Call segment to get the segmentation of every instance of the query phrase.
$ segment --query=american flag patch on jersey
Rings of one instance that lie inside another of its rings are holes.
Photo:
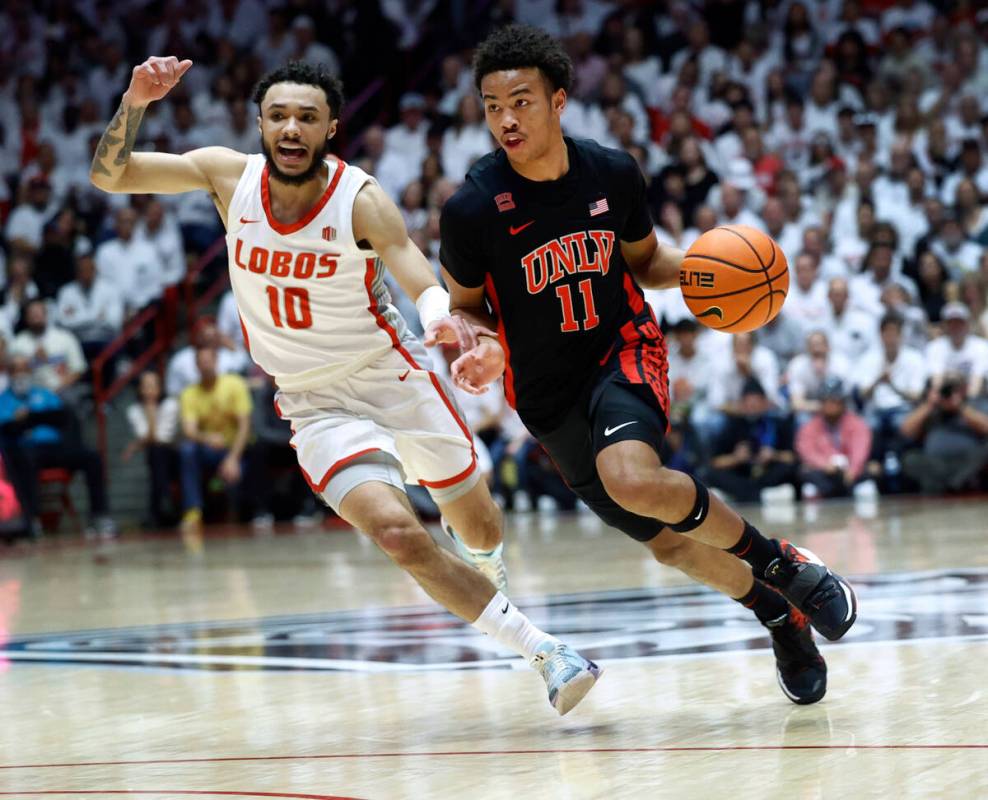
[[[515,209],[516,207],[512,197],[512,193],[507,192],[496,195],[494,199],[499,212],[501,213]]]
[[[327,226],[322,229],[322,236],[325,240],[330,241],[335,240],[337,234],[335,228]]]
[[[592,217],[605,213],[609,211],[609,207],[606,197],[593,202],[589,206],[589,215]]]

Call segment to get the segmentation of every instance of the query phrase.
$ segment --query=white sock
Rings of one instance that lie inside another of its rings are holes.
[[[490,636],[503,645],[513,650],[527,660],[531,660],[547,641],[555,645],[559,641],[533,625],[529,619],[500,592],[497,592],[472,626]]]

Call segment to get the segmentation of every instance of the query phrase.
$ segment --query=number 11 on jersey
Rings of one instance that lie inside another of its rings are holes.
[[[561,302],[563,320],[560,326],[561,332],[576,332],[581,330],[581,326],[575,318],[571,286],[563,284],[556,288],[556,293]],[[578,288],[583,300],[585,315],[582,326],[582,330],[589,330],[597,326],[600,321],[595,309],[591,279],[587,278],[579,282]]]
[[[304,329],[312,326],[312,320],[308,289],[296,287],[290,287],[283,290],[284,319],[288,327],[294,329]],[[270,311],[274,325],[279,328],[285,327],[281,310],[282,302],[278,287],[269,285],[266,289],[268,297]]]

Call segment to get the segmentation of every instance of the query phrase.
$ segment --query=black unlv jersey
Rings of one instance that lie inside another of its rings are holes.
[[[484,287],[509,358],[504,382],[507,398],[529,425],[541,426],[574,404],[594,379],[629,323],[646,309],[643,296],[620,252],[620,241],[637,242],[652,232],[644,180],[633,157],[621,151],[605,148],[593,141],[565,139],[569,154],[569,171],[557,181],[535,182],[520,176],[510,165],[504,152],[500,149],[479,160],[469,172],[463,185],[442,209],[440,261],[455,281],[468,288]]]

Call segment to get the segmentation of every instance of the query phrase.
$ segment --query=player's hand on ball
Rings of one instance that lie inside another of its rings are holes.
[[[136,105],[144,105],[162,98],[172,89],[194,62],[188,59],[180,61],[174,56],[167,57],[151,57],[133,69],[131,82],[126,94],[130,103]]]
[[[451,366],[451,374],[454,385],[470,394],[478,395],[486,392],[490,384],[495,381],[503,374],[505,367],[505,353],[499,342],[484,335],[476,347],[462,354]]]

